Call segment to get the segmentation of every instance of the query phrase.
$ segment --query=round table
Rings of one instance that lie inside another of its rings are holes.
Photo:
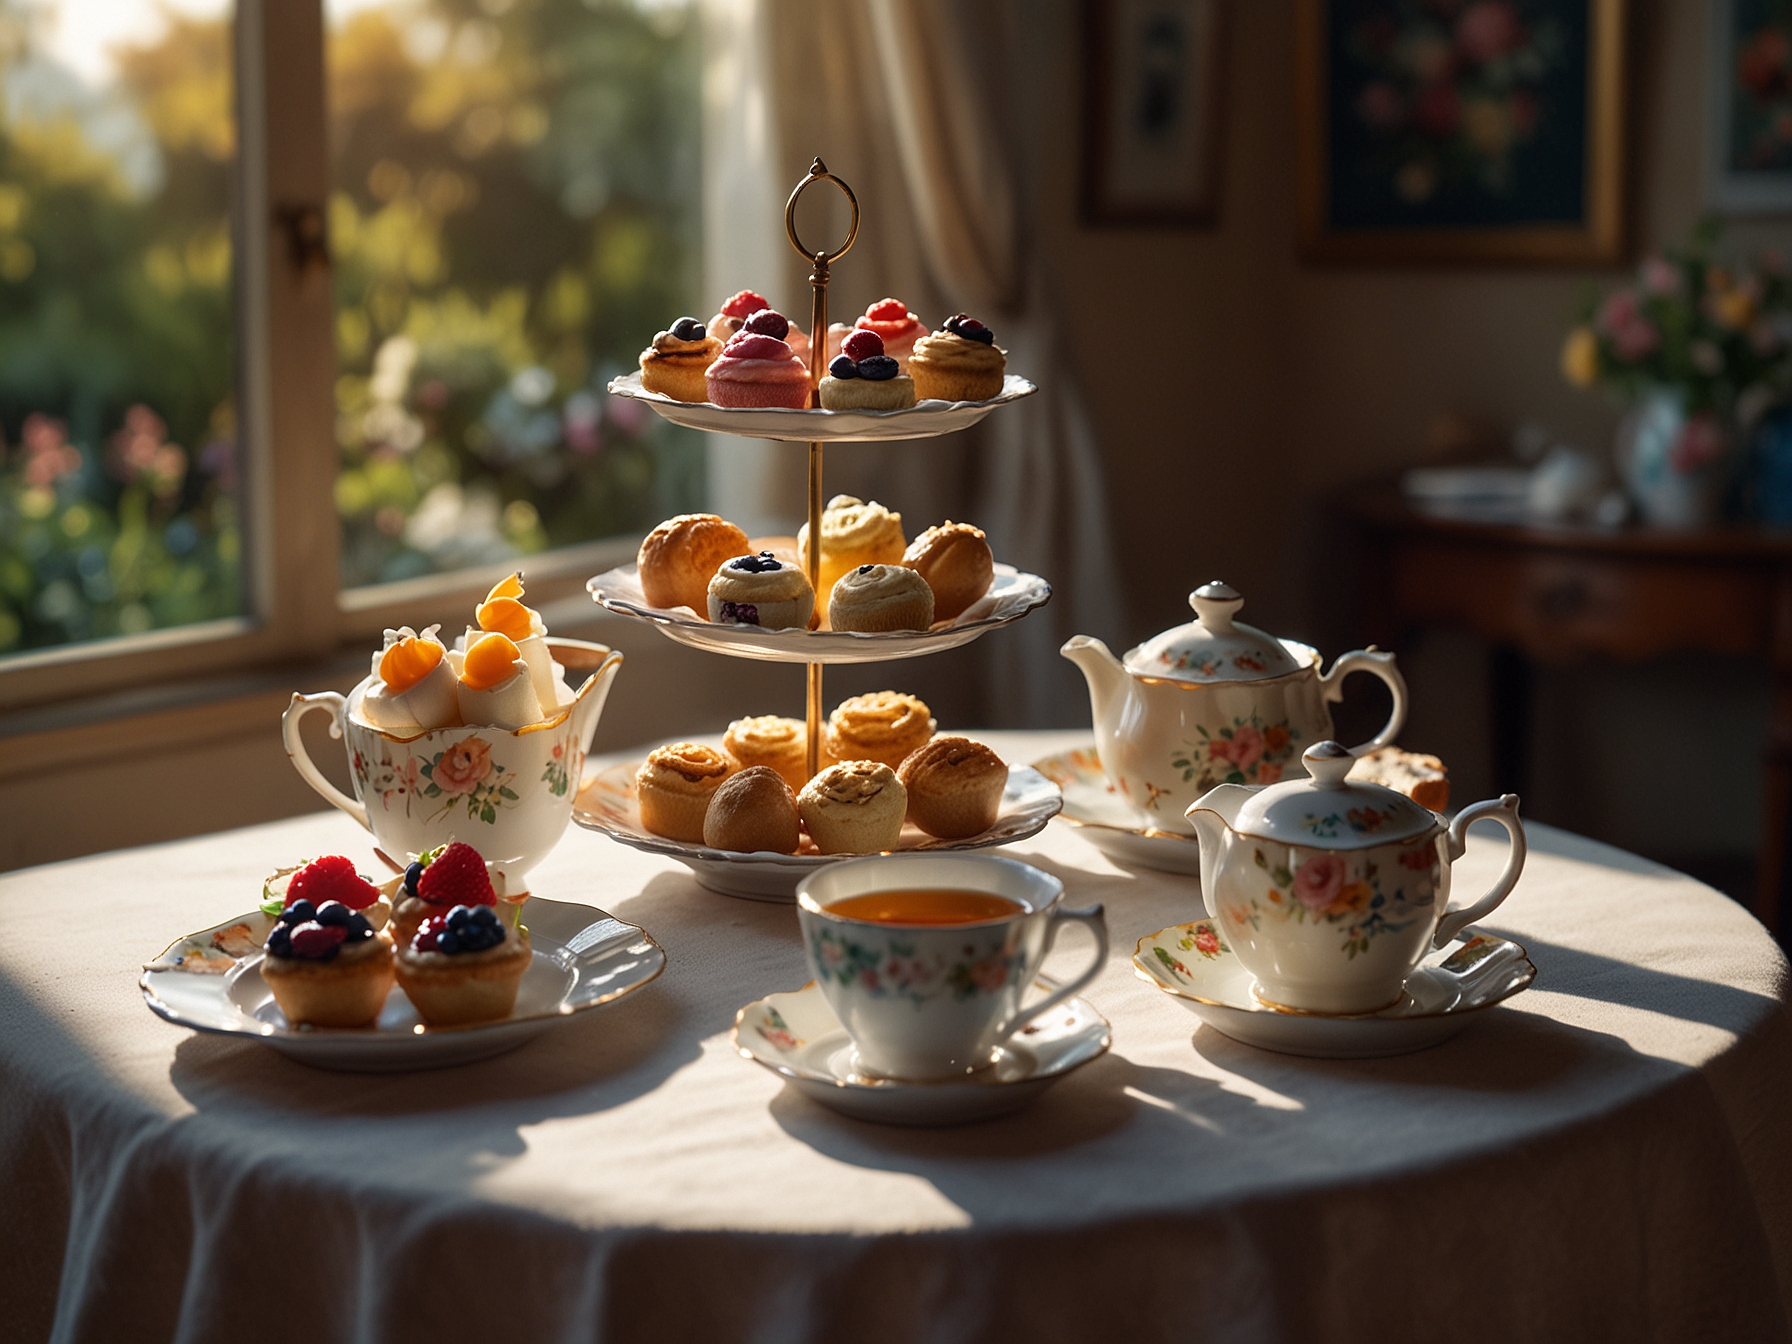
[[[1520,887],[1488,926],[1528,947],[1537,984],[1432,1051],[1374,1061],[1325,1061],[1263,1053],[1220,1036],[1134,976],[1128,959],[1139,936],[1198,915],[1194,880],[1114,866],[1061,820],[1011,852],[1063,876],[1076,902],[1104,901],[1114,944],[1109,968],[1085,996],[1113,1022],[1114,1048],[1016,1116],[958,1129],[908,1131],[849,1120],[798,1097],[729,1046],[736,1008],[807,979],[792,910],[707,893],[679,866],[574,829],[533,880],[538,894],[598,905],[651,931],[670,957],[658,982],[497,1059],[433,1072],[362,1076],[312,1070],[251,1042],[190,1034],[152,1016],[134,984],[141,964],[174,938],[251,908],[266,871],[321,851],[371,857],[365,835],[334,812],[158,847],[99,856],[0,877],[1,1333],[17,1338],[235,1340],[1035,1340],[1768,1339],[1785,1337],[1792,1270],[1792,1093],[1784,957],[1748,912],[1699,883],[1624,853],[1539,825]],[[1077,745],[1080,734],[986,734],[1011,761]],[[1464,893],[1491,880],[1504,844],[1477,835],[1457,870]]]

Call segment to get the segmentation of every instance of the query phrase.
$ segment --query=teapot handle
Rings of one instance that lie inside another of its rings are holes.
[[[1453,863],[1466,849],[1466,831],[1473,822],[1484,818],[1496,821],[1508,831],[1511,843],[1507,862],[1493,888],[1477,902],[1465,909],[1445,913],[1439,922],[1433,940],[1433,947],[1442,949],[1466,926],[1488,916],[1510,893],[1518,879],[1526,859],[1527,845],[1524,829],[1518,816],[1519,796],[1507,793],[1496,801],[1486,801],[1464,808],[1450,825],[1446,839],[1446,858]]]
[[[346,698],[337,692],[321,692],[310,695],[295,694],[283,716],[282,731],[286,752],[303,779],[322,797],[368,829],[372,829],[365,804],[340,792],[322,773],[310,758],[299,731],[301,719],[312,709],[326,709],[331,716],[330,733],[333,738],[342,739]]]
[[[1323,699],[1328,705],[1342,699],[1344,678],[1353,672],[1364,671],[1376,676],[1387,685],[1392,695],[1393,704],[1389,718],[1381,731],[1369,741],[1351,749],[1353,755],[1359,756],[1392,743],[1403,727],[1407,717],[1408,695],[1405,680],[1395,664],[1395,654],[1370,647],[1341,655],[1320,681]]]

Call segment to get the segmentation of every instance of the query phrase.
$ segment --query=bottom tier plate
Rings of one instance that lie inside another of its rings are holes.
[[[632,761],[606,768],[586,781],[574,803],[573,818],[580,825],[642,851],[669,856],[688,866],[702,885],[721,894],[778,903],[794,903],[797,883],[821,866],[859,856],[802,852],[787,855],[765,852],[741,853],[676,841],[649,832],[642,826],[635,794],[635,776],[641,762]],[[913,826],[904,826],[897,850],[972,850],[1011,843],[1036,835],[1062,807],[1062,796],[1057,786],[1031,767],[1012,766],[995,826],[963,841],[931,838]]]

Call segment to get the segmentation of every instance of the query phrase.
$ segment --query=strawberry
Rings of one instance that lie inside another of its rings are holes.
[[[418,883],[418,895],[427,903],[446,906],[463,905],[495,905],[496,897],[482,858],[474,848],[464,843],[456,842],[450,844],[423,872]]]
[[[846,336],[842,346],[842,353],[856,362],[872,356],[883,355],[885,350],[881,336],[869,330],[859,329]]]
[[[886,298],[872,305],[866,312],[866,319],[873,322],[894,323],[904,321],[911,316],[903,301],[893,298]]]
[[[378,888],[358,875],[352,861],[341,855],[331,855],[318,858],[304,867],[292,877],[286,889],[284,905],[290,907],[296,900],[305,899],[318,908],[328,901],[335,900],[354,910],[365,909],[380,898]]]
[[[751,290],[744,290],[735,294],[722,305],[721,312],[724,316],[735,318],[744,318],[757,311],[770,307],[768,301],[762,296]]]

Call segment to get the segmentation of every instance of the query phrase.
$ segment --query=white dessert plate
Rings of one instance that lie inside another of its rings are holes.
[[[902,1126],[943,1126],[995,1118],[1026,1106],[1058,1080],[1107,1052],[1112,1042],[1111,1025],[1086,1001],[1073,997],[1028,1026],[997,1051],[992,1066],[962,1080],[913,1082],[862,1075],[855,1070],[852,1043],[818,986],[813,981],[798,991],[770,995],[739,1010],[730,1039],[742,1056],[772,1071],[808,1098],[855,1119]],[[1035,986],[1048,993],[1058,986],[1042,975]]]
[[[1054,754],[1033,763],[1035,769],[1059,786],[1064,800],[1061,818],[1079,829],[1083,837],[1116,862],[1179,874],[1200,876],[1199,849],[1197,837],[1141,825],[1137,811],[1116,791],[1106,777],[1094,746]]]
[[[1002,391],[994,398],[976,402],[919,401],[914,407],[893,411],[831,411],[819,409],[726,408],[710,403],[688,403],[643,389],[639,372],[613,378],[607,387],[610,394],[644,401],[669,422],[696,429],[727,434],[804,442],[858,442],[903,440],[941,435],[974,425],[997,407],[1031,395],[1037,389],[1029,380],[1014,374],[1005,375]]]
[[[401,989],[394,987],[374,1027],[348,1030],[290,1027],[260,973],[261,943],[274,921],[259,911],[180,939],[146,967],[138,983],[150,1008],[175,1025],[262,1041],[287,1055],[313,1066],[360,1072],[406,1071],[460,1064],[506,1052],[575,1015],[622,997],[655,979],[665,967],[665,953],[646,932],[591,906],[532,898],[521,909],[534,954],[522,980],[512,1016],[499,1021],[454,1028],[427,1028]],[[246,954],[227,965],[218,962],[214,937],[232,929],[250,945]],[[183,962],[213,965],[210,970],[183,969]]]
[[[812,850],[791,854],[728,851],[673,840],[648,832],[641,823],[635,791],[635,776],[641,762],[631,761],[605,769],[586,780],[574,802],[573,821],[641,851],[669,856],[689,866],[701,885],[726,895],[779,903],[794,903],[797,883],[821,866],[859,856],[818,854]],[[962,840],[937,840],[911,825],[904,826],[897,850],[972,850],[1011,843],[1037,834],[1061,808],[1059,788],[1029,766],[1012,766],[994,827],[978,835]]]
[[[1324,1058],[1365,1058],[1409,1053],[1437,1044],[1459,1032],[1478,1013],[1529,987],[1537,972],[1521,945],[1470,929],[1456,942],[1429,955],[1409,977],[1402,1001],[1377,1013],[1357,1016],[1328,1016],[1270,1008],[1255,998],[1253,976],[1238,962],[1213,920],[1203,920],[1161,930],[1140,940],[1132,962],[1139,977],[1180,1001],[1216,1031],[1246,1044],[1281,1053]]]
[[[689,607],[659,608],[647,604],[634,563],[628,563],[588,580],[587,586],[594,599],[606,609],[658,624],[669,637],[694,648],[763,661],[843,664],[877,662],[933,654],[971,642],[986,632],[1020,618],[1049,601],[1053,589],[1043,578],[997,563],[989,592],[953,620],[924,631],[860,632],[795,629],[763,629],[758,626],[712,623],[698,616]]]

